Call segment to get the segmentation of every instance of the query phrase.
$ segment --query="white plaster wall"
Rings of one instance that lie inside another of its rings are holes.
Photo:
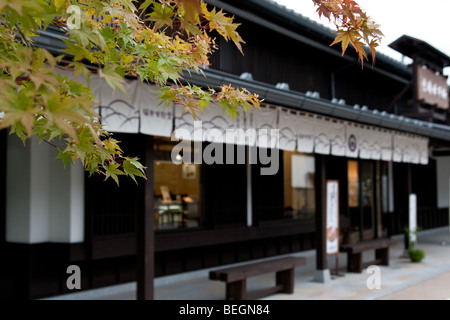
[[[84,172],[80,162],[73,166],[68,165],[65,169],[60,159],[55,159],[57,155],[57,150],[45,142],[39,143],[35,137],[27,141],[26,148],[14,134],[8,137],[7,164],[7,206],[6,237],[9,242],[29,243],[52,242],[68,243],[75,242],[82,242],[84,238]]]
[[[77,161],[74,166],[71,167],[71,188],[70,217],[71,232],[69,241],[72,243],[84,241],[84,169],[82,166],[81,161]]]
[[[34,243],[45,242],[49,240],[49,226],[48,222],[49,218],[49,207],[48,196],[50,183],[49,178],[49,165],[48,160],[50,149],[49,151],[50,146],[44,142],[40,143],[36,137],[32,137],[30,145],[31,149],[30,174],[30,182],[29,186],[30,190],[30,243]]]
[[[449,190],[450,168],[450,156],[436,157],[437,163],[437,194],[438,208],[445,208],[449,207]]]
[[[54,159],[57,155],[57,149],[51,151],[52,158],[48,160],[51,165],[50,177],[50,188],[48,198],[50,212],[49,227],[49,241],[54,242],[69,242],[70,238],[70,166],[65,169],[60,159]]]
[[[49,203],[48,199],[49,185],[49,165],[48,161],[49,151],[49,146],[46,144],[39,144],[39,140],[35,136],[27,140],[25,147],[21,140],[14,135],[9,135],[8,139],[7,172],[7,204],[6,239],[11,242],[28,243],[34,243],[45,242],[49,240]]]
[[[52,242],[66,243],[81,242],[84,240],[84,170],[79,160],[73,166],[68,164],[65,169],[60,159],[55,159],[58,151],[52,150],[52,158],[48,160],[51,164],[50,179],[51,182],[49,196],[50,209],[49,230],[49,240]]]
[[[6,199],[6,240],[11,242],[28,243],[30,240],[30,190],[29,186],[30,182],[30,148],[24,148],[22,142],[14,135],[9,135],[7,139],[7,152]]]

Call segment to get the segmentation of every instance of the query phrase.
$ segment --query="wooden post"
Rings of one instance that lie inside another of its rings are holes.
[[[326,250],[326,177],[326,160],[324,155],[315,155],[315,194],[316,210],[315,223],[316,229],[315,233],[316,241],[316,267],[315,280],[318,282],[327,282],[330,277],[330,273],[328,269],[328,258]]]
[[[6,169],[7,163],[6,157],[7,149],[7,131],[8,130],[4,129],[0,131],[0,252],[6,252],[6,186],[7,182],[6,179],[7,173]],[[0,265],[0,271],[3,276],[6,273],[7,265],[6,261]]]
[[[7,138],[6,130],[0,130],[0,248],[3,248],[3,245],[6,241],[6,166]]]
[[[406,213],[407,217],[406,218],[406,226],[404,226],[409,228],[409,197],[412,192],[412,187],[411,168],[411,164],[407,162],[407,182],[406,184],[408,201],[408,205],[407,207],[408,209]],[[404,232],[404,251],[402,256],[404,257],[408,257],[409,244],[410,238],[409,240],[409,235],[405,230]]]
[[[144,165],[147,169],[147,179],[144,183],[144,202],[143,209],[139,210],[138,213],[136,226],[137,242],[137,300],[154,300],[154,192],[153,177],[154,167],[153,136],[144,136],[145,156]]]
[[[411,163],[408,163],[407,166],[407,174],[408,176],[407,181],[408,199],[408,209],[409,207],[409,199],[410,195],[412,192],[412,182],[411,167]],[[406,240],[405,241],[406,246],[405,248],[406,252],[409,248],[409,246],[410,236],[408,235]],[[407,214],[408,216],[407,222],[408,221],[407,227],[409,228],[409,208]]]

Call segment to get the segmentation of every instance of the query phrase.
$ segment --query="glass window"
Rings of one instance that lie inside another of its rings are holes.
[[[371,161],[360,161],[348,160],[348,200],[350,220],[351,229],[350,240],[349,238],[350,243],[374,238],[375,232],[375,217],[374,186],[374,163]]]
[[[155,209],[155,223],[156,229],[162,230],[184,228],[194,228],[200,226],[202,220],[200,204],[201,204],[201,165],[185,163],[176,164],[171,159],[171,154],[173,147],[179,142],[164,138],[155,138],[154,147],[155,154],[153,179],[154,183]],[[183,147],[183,159],[187,159],[188,153],[193,150],[190,146]]]
[[[350,208],[358,207],[359,205],[359,175],[358,162],[356,161],[348,161],[348,204]]]
[[[315,213],[315,190],[314,186],[315,164],[314,156],[296,152],[284,151],[283,157],[284,175],[284,214],[286,218],[299,219],[306,219],[314,217]]]

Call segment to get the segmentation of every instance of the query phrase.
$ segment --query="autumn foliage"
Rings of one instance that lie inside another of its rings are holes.
[[[25,142],[32,135],[58,146],[59,156],[66,165],[80,159],[88,173],[99,173],[118,182],[118,175],[146,178],[145,169],[136,157],[126,157],[112,134],[103,129],[99,115],[93,109],[96,103],[92,92],[81,79],[88,82],[92,72],[98,73],[112,88],[124,91],[124,77],[129,76],[161,86],[160,97],[161,102],[178,104],[194,117],[212,102],[223,107],[224,113],[234,117],[239,109],[259,108],[260,98],[242,88],[234,88],[227,84],[214,88],[203,88],[187,83],[183,78],[184,71],[202,73],[202,68],[209,65],[209,56],[218,48],[211,35],[213,31],[233,43],[241,51],[245,43],[238,33],[238,25],[223,10],[208,6],[201,0],[140,0],[0,0],[0,12],[2,16],[0,27],[0,129],[8,128]],[[342,42],[343,54],[349,43],[356,49],[361,60],[368,57],[363,48],[364,44],[369,46],[374,56],[381,34],[377,27],[353,0],[314,0],[319,14],[335,22],[337,27],[337,36],[333,44]],[[58,28],[65,36],[60,38],[65,44],[64,54],[55,56],[46,49],[36,47],[35,39],[50,26]],[[73,79],[59,75],[58,69],[72,70],[77,78]]]
[[[375,64],[376,49],[379,45],[383,35],[380,29],[380,25],[376,24],[360,6],[354,0],[313,0],[320,18],[325,17],[336,25],[337,30],[336,32],[337,36],[331,45],[341,43],[343,55],[346,51],[350,43],[357,53],[362,66],[363,66],[364,60],[368,60],[367,54],[364,48],[366,45],[370,49],[372,56],[372,63]]]

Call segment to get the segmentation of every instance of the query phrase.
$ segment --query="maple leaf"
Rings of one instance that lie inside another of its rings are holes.
[[[32,134],[32,130],[35,119],[35,117],[34,113],[33,113],[28,110],[23,112],[22,113],[20,119],[21,122],[25,128],[28,134],[28,136],[29,138]]]
[[[200,0],[176,0],[177,3],[182,5],[184,9],[184,18],[185,22],[190,23],[195,23],[197,22],[198,18],[202,13],[202,9],[200,4]]]
[[[133,179],[136,184],[137,182],[135,176],[145,178],[144,169],[144,167],[138,162],[138,158],[132,158],[134,159],[126,158],[122,165],[123,167],[123,172],[128,175]]]
[[[56,11],[57,10],[65,4],[67,2],[64,0],[53,0],[55,7]]]
[[[318,13],[320,19],[323,16],[327,18],[330,22],[331,20],[331,15],[332,11],[326,6],[322,4],[321,5],[320,4],[316,10],[317,14]]]
[[[86,48],[76,44],[71,41],[66,39],[61,39],[64,41],[68,48],[61,50],[68,53],[73,56],[75,61],[80,61],[84,59],[85,58],[89,60],[91,62],[95,62],[96,60],[92,53],[89,49]]]
[[[236,30],[240,24],[233,23],[233,18],[228,17],[224,14],[222,9],[217,12],[214,7],[210,12],[204,9],[204,15],[209,21],[209,26],[212,30],[216,30],[227,42],[230,38],[237,47],[239,51],[243,54],[241,43],[245,43]]]
[[[371,49],[372,59],[372,63],[374,66],[375,62],[376,52],[376,46],[377,48],[379,46],[378,42],[377,42],[374,40],[372,40],[369,45],[370,51]]]
[[[162,4],[155,2],[153,2],[153,10],[151,13],[147,14],[148,18],[146,20],[155,22],[155,28],[158,29],[162,27],[167,26],[172,27],[173,25],[173,19],[174,13],[171,7],[167,6],[163,6]]]
[[[74,158],[73,154],[72,154],[68,152],[64,152],[64,151],[60,149],[58,154],[56,158],[62,160],[65,169],[68,163],[74,164]]]
[[[349,42],[358,54],[358,59],[363,65],[364,59],[368,60],[367,55],[363,46],[369,46],[372,54],[372,64],[375,64],[375,59],[376,49],[383,35],[379,29],[379,25],[375,24],[359,5],[356,1],[350,0],[313,0],[318,12],[319,16],[325,16],[330,20],[333,15],[337,29],[335,38],[330,46],[341,43],[342,47],[342,55],[346,52]]]
[[[29,77],[32,82],[34,82],[36,89],[39,89],[41,85],[47,85],[47,86],[51,83],[55,85],[59,83],[57,81],[54,77],[52,72],[48,71],[44,72],[36,72],[29,74]]]
[[[123,86],[125,75],[137,76],[141,81],[151,81],[161,85],[165,104],[178,103],[194,116],[216,101],[215,93],[199,87],[181,85],[180,76],[184,70],[202,73],[200,66],[208,65],[209,54],[216,49],[214,39],[209,38],[210,31],[216,31],[228,41],[233,41],[240,51],[244,42],[237,31],[238,24],[221,12],[209,13],[206,3],[200,0],[140,0],[139,13],[134,5],[137,1],[123,0],[81,0],[77,2],[62,0],[0,0],[0,9],[3,18],[2,22],[0,54],[0,95],[2,99],[0,110],[4,115],[0,122],[0,128],[8,127],[24,141],[31,133],[43,140],[62,139],[66,145],[60,152],[59,157],[65,165],[79,158],[88,173],[101,173],[118,182],[118,175],[125,174],[135,181],[139,177],[145,178],[144,168],[136,158],[126,158],[118,145],[102,127],[98,114],[92,109],[95,99],[92,91],[83,84],[54,73],[53,69],[59,64],[75,72],[75,77],[82,73],[88,81],[92,69],[114,89],[118,89],[127,94]],[[67,32],[65,53],[69,64],[53,57],[47,50],[36,49],[33,42],[39,31],[51,24]],[[258,107],[258,99],[246,91],[228,88],[221,95],[221,104],[227,113],[235,116],[238,108],[242,107],[246,110],[251,106]],[[69,21],[75,12],[66,12],[67,7],[73,3],[81,9],[79,16],[79,28],[69,28]],[[138,14],[148,14],[143,21]],[[151,28],[147,21],[154,21]],[[90,65],[89,69],[84,65],[87,61]]]
[[[105,79],[105,80],[108,84],[113,90],[113,92],[116,88],[123,92],[126,96],[128,94],[127,93],[123,85],[121,84],[125,83],[123,76],[119,75],[116,71],[116,67],[112,65],[106,65],[103,69],[99,69],[99,73],[100,77]]]
[[[109,178],[110,176],[115,181],[118,186],[119,184],[118,175],[123,175],[124,173],[119,169],[120,165],[119,163],[111,163],[105,167],[105,180]]]
[[[342,45],[342,55],[344,55],[350,41],[350,37],[348,33],[348,31],[340,30],[339,29],[336,33],[338,34],[330,45],[331,46],[332,46],[340,42],[342,42],[341,47]]]
[[[78,77],[78,75],[82,74],[85,78],[88,84],[90,83],[90,72],[88,68],[82,63],[78,62],[73,62],[69,64],[69,67],[73,67],[74,74],[74,78]]]

